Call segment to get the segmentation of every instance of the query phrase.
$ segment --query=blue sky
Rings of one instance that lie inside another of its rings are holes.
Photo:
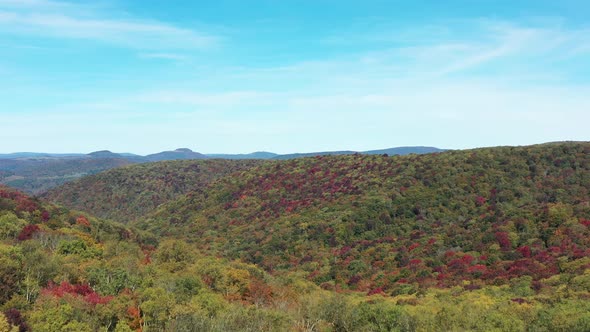
[[[31,151],[60,152],[88,152],[101,149],[145,154],[184,146],[205,153],[244,153],[263,150],[281,153],[344,149],[363,150],[409,145],[424,145],[451,148],[530,144],[561,140],[590,140],[590,2],[583,0],[489,1],[485,0],[441,1],[319,1],[190,1],[130,0],[92,1],[0,0],[0,152]]]

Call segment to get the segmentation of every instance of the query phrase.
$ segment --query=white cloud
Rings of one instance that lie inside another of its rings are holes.
[[[44,0],[0,0],[0,7],[19,8],[33,8],[38,9],[59,8],[70,7],[73,6],[67,3],[59,2]]]
[[[586,27],[564,27],[559,20],[544,20],[540,23],[527,25],[488,19],[477,20],[456,20],[428,26],[407,28],[386,26],[379,31],[369,30],[363,35],[357,32],[353,36],[331,37],[351,45],[366,46],[368,42],[372,51],[356,54],[360,61],[349,63],[347,67],[354,69],[368,66],[379,69],[385,69],[388,73],[412,76],[441,76],[466,72],[484,66],[489,67],[500,61],[522,62],[526,65],[534,61],[539,60],[549,63],[553,60],[561,60],[583,55],[590,47],[590,29]],[[554,69],[549,66],[538,70],[550,71]],[[506,69],[499,66],[500,72]]]
[[[36,0],[17,1],[9,0],[0,0],[0,33],[12,33],[54,38],[92,40],[127,47],[141,49],[196,49],[212,47],[219,42],[219,38],[213,35],[175,26],[161,22],[136,19],[118,19],[104,18],[99,11],[92,7],[59,2]]]

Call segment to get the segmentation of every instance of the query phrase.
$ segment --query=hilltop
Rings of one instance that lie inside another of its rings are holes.
[[[144,157],[146,161],[156,161],[177,160],[202,159],[206,159],[208,157],[200,153],[195,152],[187,148],[180,148],[173,151],[166,151],[154,154],[151,154]]]

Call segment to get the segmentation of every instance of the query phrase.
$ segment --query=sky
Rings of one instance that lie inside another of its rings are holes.
[[[0,0],[0,154],[21,151],[64,153],[103,150],[144,154],[184,147],[204,153],[247,153],[260,150],[282,153],[336,150],[365,150],[418,145],[455,149],[505,145],[524,145],[563,140],[589,141],[590,133],[590,0],[426,0],[398,1],[298,0],[206,1],[124,0],[90,1]]]

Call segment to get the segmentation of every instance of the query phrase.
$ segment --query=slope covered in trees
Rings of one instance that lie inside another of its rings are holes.
[[[151,218],[132,223],[154,234],[48,204],[5,187],[0,188],[0,314],[0,332],[15,327],[21,331],[488,331],[586,331],[590,329],[589,195],[589,144],[575,143],[515,148],[497,148],[408,157],[338,156],[263,163],[219,179],[159,209]]]
[[[269,271],[296,271],[326,289],[346,289],[385,294],[414,294],[424,288],[460,286],[469,281],[472,288],[506,284],[518,278],[538,292],[554,277],[565,271],[574,275],[582,274],[590,262],[590,143],[560,143],[525,147],[503,147],[395,157],[362,155],[318,157],[270,163],[218,180],[206,190],[193,192],[159,210],[152,218],[139,222],[138,226],[158,234],[184,237],[210,253],[257,264]]]
[[[306,318],[295,310],[287,314],[277,307],[296,305],[298,301],[317,289],[313,285],[288,279],[275,279],[255,266],[201,255],[194,248],[183,242],[172,239],[160,239],[158,247],[143,244],[140,234],[120,224],[97,219],[88,215],[45,203],[9,188],[0,187],[0,331],[70,332],[93,331],[246,331],[283,330],[297,326],[299,317]]]
[[[10,326],[16,327],[16,331],[29,331],[33,327],[37,327],[32,309],[38,304],[37,300],[45,296],[58,280],[68,284],[70,280],[76,280],[80,269],[85,269],[81,262],[101,255],[104,241],[131,240],[134,236],[129,230],[118,224],[101,221],[86,214],[69,210],[45,203],[9,188],[0,186],[0,309],[0,326],[8,332]],[[76,285],[70,291],[83,293],[86,303],[94,305],[107,299],[83,285]],[[45,311],[39,311],[38,315],[45,315]],[[35,328],[33,330],[44,330]]]
[[[250,160],[217,160],[183,160],[141,164],[115,169],[91,176],[86,177],[51,190],[42,196],[46,199],[71,208],[86,211],[96,216],[111,219],[125,223],[149,213],[156,209],[160,204],[167,202],[191,191],[202,189],[213,180],[260,164],[260,161]]]

